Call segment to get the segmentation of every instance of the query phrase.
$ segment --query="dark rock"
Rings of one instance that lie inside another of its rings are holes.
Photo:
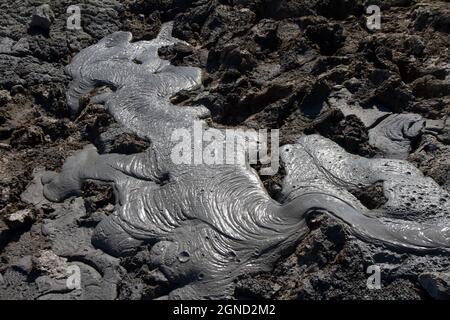
[[[288,18],[305,16],[313,13],[313,11],[308,4],[304,1],[299,1],[289,0],[287,1],[268,1],[267,7],[265,9],[265,15],[271,17],[278,19],[283,19]]]
[[[400,79],[394,78],[389,78],[388,80],[383,82],[375,91],[373,98],[375,102],[388,108],[396,112],[401,112],[408,109],[411,103],[415,99],[410,91]]]
[[[112,187],[108,185],[101,186],[97,186],[91,183],[88,183],[83,187],[84,205],[87,213],[90,214],[90,218],[95,212],[105,212],[109,213],[108,211],[110,205],[114,207],[115,202]],[[90,221],[95,223],[95,217],[93,220],[91,217]],[[82,221],[86,222],[85,217]]]
[[[160,48],[158,52],[161,58],[168,60],[173,64],[176,65],[182,65],[185,58],[194,54],[194,49],[190,46],[183,43],[178,43],[172,46]]]
[[[255,67],[256,63],[255,59],[250,52],[235,45],[229,45],[218,51],[213,50],[209,52],[207,68],[209,72],[215,72],[217,67],[222,68],[231,69],[235,69],[241,72],[246,72]],[[217,62],[219,62],[221,66],[216,66]]]
[[[424,273],[419,276],[419,281],[422,286],[432,298],[440,300],[450,300],[450,274],[446,273]]]
[[[383,191],[383,187],[382,183],[375,183],[375,184],[368,186],[364,188],[352,191],[352,193],[363,205],[369,209],[377,209],[382,207],[388,200],[384,195]]]
[[[362,5],[360,1],[354,0],[321,0],[317,1],[314,7],[317,13],[318,13],[329,18],[344,19],[353,14],[361,14],[363,10]]]
[[[414,163],[427,175],[431,177],[442,186],[448,190],[450,190],[450,164],[448,160],[450,156],[450,147],[439,141],[437,137],[428,134],[423,136],[416,151],[408,158]]]
[[[435,4],[431,3],[423,3],[418,6],[418,8],[413,12],[414,26],[415,29],[421,31],[431,26],[436,30],[441,32],[450,33],[450,10],[445,7],[441,7]]]
[[[2,106],[7,103],[11,101],[11,96],[7,90],[0,90],[0,106]],[[1,120],[0,123],[1,125]]]
[[[326,102],[328,97],[331,92],[331,89],[325,81],[317,81],[312,87],[305,97],[303,99],[300,105],[300,109],[303,114],[311,118],[315,117],[321,113],[326,106]]]
[[[23,127],[16,130],[12,133],[11,142],[12,146],[17,147],[35,146],[43,143],[45,138],[43,131],[40,127],[34,126],[29,126],[27,127]]]
[[[33,27],[42,29],[46,31],[48,31],[55,18],[54,14],[49,5],[48,4],[44,4],[42,5],[34,8],[33,13],[31,18],[30,27],[33,28]]]
[[[12,266],[14,269],[19,271],[22,272],[27,275],[30,274],[33,269],[33,264],[32,257],[30,256],[25,256],[18,261],[12,264]]]
[[[437,98],[446,96],[450,96],[450,80],[439,80],[434,77],[429,75],[430,76],[425,76],[414,81],[411,85],[413,90],[413,94],[418,97],[425,98]]]
[[[119,125],[112,125],[104,132],[99,135],[96,145],[101,153],[110,153],[131,154],[138,153],[144,151],[149,145],[149,143],[139,138],[135,135],[122,129]]]
[[[12,52],[12,47],[14,43],[14,40],[11,39],[6,37],[2,37],[1,39],[0,37],[0,54],[11,54]]]
[[[5,220],[6,224],[12,229],[22,228],[26,225],[32,223],[35,219],[35,213],[30,209],[22,209],[24,210],[19,210],[7,216]]]
[[[409,51],[412,54],[416,56],[421,56],[423,55],[426,48],[422,38],[418,36],[410,36],[405,42],[405,50]]]
[[[238,299],[272,299],[275,294],[280,288],[280,286],[264,279],[259,279],[257,277],[253,278],[243,278],[242,280],[238,281],[238,285],[236,286],[234,296]]]
[[[338,49],[342,47],[346,37],[341,26],[337,24],[315,24],[313,25],[309,25],[306,30],[306,36],[312,41],[318,45],[322,54],[327,55],[331,55],[335,53]]]

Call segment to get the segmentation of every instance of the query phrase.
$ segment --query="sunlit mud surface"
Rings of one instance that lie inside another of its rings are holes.
[[[81,31],[65,30],[67,1],[46,1],[51,5],[37,13],[34,1],[8,1],[0,7],[0,97],[0,299],[394,299],[450,299],[450,146],[449,105],[450,101],[449,4],[444,2],[396,4],[392,1],[383,1],[383,28],[375,32],[366,30],[362,4],[357,1],[238,1],[199,0],[171,6],[150,1],[81,1],[84,25]],[[280,168],[274,176],[262,176],[259,164],[175,164],[171,156],[176,144],[171,138],[174,131],[189,133],[200,123],[204,132],[213,128],[220,136],[228,129],[280,129]],[[367,288],[368,270],[375,265],[382,273],[380,289]]]

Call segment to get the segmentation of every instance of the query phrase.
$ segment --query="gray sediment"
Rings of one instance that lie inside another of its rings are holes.
[[[332,141],[318,135],[303,136],[294,144],[283,146],[280,151],[282,165],[286,173],[282,186],[282,199],[278,202],[270,197],[256,171],[245,165],[176,165],[169,159],[174,143],[170,138],[175,129],[192,130],[194,123],[209,117],[209,110],[201,106],[175,106],[170,101],[170,97],[181,90],[188,90],[201,86],[201,70],[197,68],[173,66],[158,56],[158,49],[177,42],[171,35],[171,24],[165,24],[156,40],[131,43],[131,33],[117,32],[80,52],[66,69],[73,80],[66,95],[73,114],[80,112],[80,98],[100,86],[108,86],[112,91],[97,98],[120,125],[150,142],[151,146],[144,152],[131,155],[99,154],[94,146],[89,146],[67,159],[60,173],[47,172],[42,179],[44,196],[49,200],[59,202],[73,195],[80,195],[83,184],[88,181],[113,184],[116,195],[115,213],[102,219],[92,235],[92,245],[113,256],[131,255],[142,244],[151,243],[151,265],[161,270],[166,278],[178,287],[167,298],[230,298],[233,293],[235,279],[244,274],[271,270],[278,259],[291,251],[309,231],[305,218],[313,212],[323,212],[344,221],[356,236],[366,241],[390,246],[396,250],[447,253],[450,246],[450,194],[407,161],[388,159],[369,159],[349,154]],[[423,127],[423,122],[413,115],[389,116],[371,131],[373,144],[391,158],[404,158],[410,147],[410,141]],[[387,202],[377,210],[368,210],[351,192],[381,181]],[[401,141],[397,138],[401,129]]]

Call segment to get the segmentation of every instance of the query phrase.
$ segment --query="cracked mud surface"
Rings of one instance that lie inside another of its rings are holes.
[[[88,144],[93,144],[101,154],[136,155],[148,149],[149,143],[113,119],[92,96],[98,93],[109,92],[110,88],[98,88],[98,92],[79,96],[83,110],[74,116],[66,99],[70,78],[63,69],[79,51],[115,31],[132,31],[135,41],[155,39],[163,22],[174,20],[174,36],[187,42],[159,48],[159,56],[175,65],[201,68],[202,88],[181,92],[171,99],[173,103],[189,106],[205,106],[210,110],[214,127],[281,128],[281,144],[295,144],[301,134],[318,134],[333,141],[348,153],[370,158],[404,159],[415,165],[425,176],[434,179],[433,187],[402,201],[405,210],[387,210],[394,218],[418,223],[432,219],[448,218],[449,164],[449,103],[450,99],[449,4],[445,2],[420,3],[406,0],[400,7],[393,1],[382,1],[383,28],[375,33],[366,30],[362,6],[355,1],[336,1],[336,7],[326,1],[174,1],[167,5],[151,1],[87,1],[82,6],[83,32],[65,30],[66,2],[48,1],[55,16],[49,31],[28,27],[35,6],[44,1],[7,1],[2,9],[0,56],[1,87],[0,96],[1,211],[0,232],[0,298],[43,299],[151,299],[165,296],[180,286],[155,264],[151,254],[154,243],[134,244],[135,253],[126,257],[113,258],[92,245],[90,239],[98,223],[113,214],[117,193],[106,185],[85,184],[79,194],[60,204],[51,203],[42,197],[41,177],[44,171],[59,171],[67,158]],[[449,258],[446,252],[410,252],[357,237],[350,225],[328,215],[317,214],[306,217],[307,233],[293,248],[284,252],[269,270],[247,270],[236,278],[229,296],[234,298],[321,299],[410,299],[449,298]],[[368,209],[392,208],[378,181],[371,181],[363,187],[345,190]],[[281,190],[286,173],[280,170],[279,175],[262,180],[269,193],[279,201],[289,196]],[[67,290],[64,270],[73,263],[81,269],[83,290]],[[382,271],[382,290],[370,290],[366,288],[367,266],[378,264]]]

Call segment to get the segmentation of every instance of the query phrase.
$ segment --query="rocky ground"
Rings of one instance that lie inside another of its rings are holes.
[[[108,186],[85,185],[83,197],[57,207],[37,200],[36,193],[39,189],[39,174],[44,170],[58,170],[69,155],[92,142],[100,151],[129,154],[144,151],[148,144],[120,128],[102,108],[86,99],[84,111],[76,116],[70,114],[64,97],[69,80],[63,69],[79,50],[118,30],[130,30],[136,40],[152,39],[158,32],[162,22],[174,20],[174,36],[192,45],[179,44],[161,49],[159,54],[177,65],[199,66],[203,71],[203,86],[196,91],[179,93],[172,101],[181,104],[203,104],[211,110],[214,127],[241,126],[249,128],[280,128],[281,144],[292,143],[300,133],[318,133],[335,141],[349,152],[367,157],[387,156],[386,152],[370,142],[370,133],[386,117],[381,117],[372,122],[365,118],[365,113],[352,110],[350,106],[378,112],[418,114],[427,120],[424,128],[411,138],[403,156],[446,189],[450,189],[450,2],[441,1],[385,0],[364,1],[352,0],[271,0],[125,0],[80,0],[82,30],[66,30],[67,9],[72,1],[4,0],[0,7],[0,299],[64,297],[68,298],[151,299],[167,294],[171,289],[164,277],[149,265],[149,248],[143,247],[138,254],[112,262],[97,252],[81,256],[70,254],[70,248],[57,247],[60,225],[89,233],[102,216],[112,211],[115,196]],[[318,215],[309,220],[311,232],[290,255],[280,261],[272,273],[249,275],[237,281],[235,298],[315,299],[450,299],[450,260],[448,256],[399,252],[355,239],[343,225],[331,218]],[[95,289],[83,296],[69,294],[55,283],[69,262],[78,264]],[[365,7],[377,3],[382,9],[382,30],[370,31],[366,26]],[[384,202],[379,187],[375,186],[355,195],[369,208],[376,208]],[[382,272],[382,289],[368,290],[366,268],[371,265],[380,265]],[[282,171],[276,176],[265,180],[266,187],[276,198]],[[66,212],[76,212],[68,223]],[[110,287],[101,285],[107,277]],[[50,6],[34,9],[45,3]]]

